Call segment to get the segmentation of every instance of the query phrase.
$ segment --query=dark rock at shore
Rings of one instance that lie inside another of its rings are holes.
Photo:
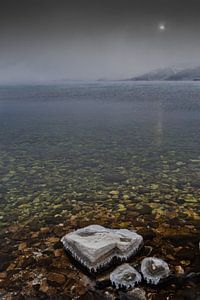
[[[81,300],[109,300],[110,298],[105,295],[100,291],[96,290],[92,291],[89,291],[84,295],[79,298]]]
[[[63,275],[59,273],[52,273],[54,272],[50,273],[47,276],[47,281],[48,281],[50,285],[55,286],[59,286],[65,283],[66,279],[67,278]]]
[[[0,272],[1,272],[5,271],[7,267],[8,267],[10,263],[13,259],[13,257],[9,255],[4,253],[0,253]]]
[[[146,295],[145,291],[139,288],[136,288],[126,293],[122,292],[119,292],[119,300],[145,300],[147,299],[145,293]]]
[[[58,217],[60,216],[52,218],[51,216],[45,216],[44,219],[45,223],[51,225],[51,226],[54,225],[59,225],[57,224],[62,223],[63,220],[62,217]]]
[[[183,248],[181,249],[176,253],[176,257],[180,260],[190,260],[190,261],[194,258],[195,254],[190,248]]]
[[[156,234],[153,230],[149,229],[140,229],[142,230],[138,230],[138,234],[140,234],[143,238],[145,240],[151,240],[155,238],[156,236]]]
[[[177,293],[177,295],[176,295],[171,299],[176,300],[200,300],[200,292],[198,291],[193,287],[185,287],[185,288]]]
[[[199,283],[200,283],[200,272],[196,273],[192,272],[188,274],[187,273],[186,280],[189,281],[190,281],[194,283],[194,282]]]
[[[188,245],[189,242],[191,246],[191,244],[194,245],[198,243],[199,243],[200,238],[199,235],[191,234],[182,234],[180,235],[176,235],[166,236],[162,238],[165,240],[167,240],[173,244],[173,245],[178,246],[183,246]]]

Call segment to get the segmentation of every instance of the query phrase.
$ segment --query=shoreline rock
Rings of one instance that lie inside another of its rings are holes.
[[[142,236],[137,234],[136,232],[125,229],[109,229],[102,226],[96,225],[91,225],[84,228],[79,229],[64,236],[61,240],[65,248],[79,263],[85,267],[91,272],[93,271],[96,272],[102,268],[112,263],[115,258],[120,259],[122,261],[127,261],[131,256],[135,255],[144,242]]]
[[[142,281],[142,277],[140,273],[134,268],[128,264],[127,263],[119,266],[110,274],[110,279],[112,284],[116,286],[117,289],[125,287],[126,289],[130,288],[134,288],[135,286],[136,285]]]
[[[168,277],[170,273],[170,271],[169,267],[167,263],[161,259],[160,259],[153,257],[147,257],[142,260],[141,267],[141,272],[143,276],[143,277],[149,285],[150,284],[157,285],[160,281],[160,280]]]

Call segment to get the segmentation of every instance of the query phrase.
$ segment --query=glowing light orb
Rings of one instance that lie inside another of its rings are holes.
[[[158,28],[160,29],[158,30],[162,32],[166,30],[166,27],[164,23],[160,23],[162,24],[159,24]]]

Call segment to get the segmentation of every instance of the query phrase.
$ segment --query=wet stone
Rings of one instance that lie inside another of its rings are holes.
[[[6,269],[9,265],[13,258],[12,256],[2,253],[0,253],[0,272],[3,271],[7,270]]]
[[[60,241],[58,237],[49,237],[47,240],[47,242],[52,244],[56,243]]]
[[[46,281],[47,280],[43,280],[40,285],[40,286],[39,290],[44,293],[47,293],[49,290],[49,286]]]
[[[146,240],[151,240],[155,238],[156,237],[156,233],[152,230],[150,229],[141,229],[143,230],[138,230],[138,234],[142,235],[143,239]]]
[[[42,227],[41,229],[40,227],[40,232],[44,234],[52,233],[51,232],[52,230],[48,227]]]
[[[52,216],[48,216],[44,217],[44,219],[45,223],[51,225],[51,226],[54,225],[59,225],[57,224],[62,223],[63,220],[62,217],[56,217],[52,218]]]
[[[129,217],[134,218],[138,217],[140,215],[139,212],[135,211],[129,211],[127,212]]]
[[[28,258],[24,258],[24,259],[20,261],[20,267],[24,269],[25,268],[30,267],[35,265],[36,261],[33,257],[26,257]]]
[[[89,291],[84,295],[78,298],[81,300],[110,300],[110,298],[106,296],[103,292],[96,290],[93,290]]]
[[[65,276],[63,274],[55,273],[51,272],[53,273],[50,273],[47,275],[47,279],[49,283],[49,284],[54,286],[55,284],[55,286],[64,284],[66,280]]]
[[[63,231],[65,230],[61,227],[56,227],[54,230],[55,235],[59,237],[62,237],[64,233]]]
[[[175,270],[178,275],[183,275],[184,273],[184,268],[183,270],[182,266],[175,266]]]
[[[196,289],[194,288],[189,287],[185,287],[183,290],[178,292],[176,296],[177,297],[172,299],[176,300],[174,299],[180,300],[184,299],[185,300],[199,300],[200,298],[200,292],[196,291]]]
[[[187,248],[182,248],[184,249],[180,249],[176,254],[176,257],[180,260],[192,260],[194,258],[195,254],[192,250],[191,252],[191,249]]]
[[[147,298],[146,299],[146,294],[144,290],[140,288],[134,288],[133,290],[129,291],[126,293],[120,292],[119,295],[119,299],[122,300],[146,300]]]
[[[100,277],[99,275],[96,281],[96,286],[101,289],[106,287],[110,286],[110,273],[106,273],[106,274],[103,273]]]
[[[126,176],[122,175],[124,174],[116,173],[110,173],[112,174],[107,174],[103,176],[103,180],[106,182],[111,183],[121,183],[127,180]]]
[[[21,251],[25,250],[27,248],[27,244],[24,242],[25,243],[20,243],[18,247],[18,250]]]
[[[178,235],[165,236],[163,239],[170,241],[173,245],[178,246],[184,246],[189,243],[193,244],[194,245],[198,244],[199,240],[199,235],[193,234],[181,234],[183,235],[178,234],[180,235],[176,234]]]
[[[7,272],[0,272],[0,280],[5,279],[7,276]]]
[[[139,211],[140,214],[143,215],[151,214],[152,212],[152,208],[149,206],[148,205],[144,205]]]
[[[63,250],[61,249],[56,249],[54,252],[54,256],[57,257],[58,257],[62,256],[63,252]]]
[[[53,245],[53,249],[56,249],[54,250],[59,249],[63,248],[63,246],[60,240],[59,242],[58,242]]]
[[[37,259],[37,266],[42,267],[46,267],[46,268],[52,264],[52,258],[47,256],[43,256],[45,255],[42,256]]]

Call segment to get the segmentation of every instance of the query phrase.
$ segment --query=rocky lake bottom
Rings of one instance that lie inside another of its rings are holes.
[[[138,271],[144,257],[158,257],[167,262],[171,271],[169,278],[161,284],[151,285],[142,282],[135,287],[144,291],[143,299],[195,299],[200,299],[200,143],[200,101],[199,97],[200,87],[198,83],[147,83],[89,83],[49,86],[0,87],[0,244],[0,300],[51,299],[118,299],[122,300],[134,299],[131,290],[117,289],[110,282],[109,275],[117,265],[113,265],[98,273],[90,273],[73,259],[64,249],[61,238],[66,234],[89,225],[96,224],[111,228],[134,230],[143,237],[144,243],[138,253],[127,262]]]

